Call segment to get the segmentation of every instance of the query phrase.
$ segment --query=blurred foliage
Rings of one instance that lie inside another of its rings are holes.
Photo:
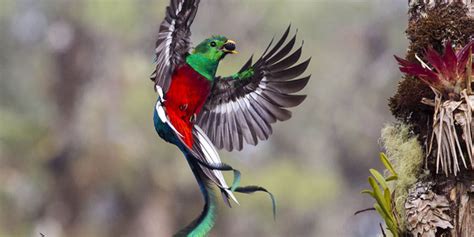
[[[47,237],[118,236],[168,236],[195,217],[202,207],[201,196],[185,160],[177,149],[158,138],[153,128],[152,115],[155,96],[149,76],[153,69],[154,43],[159,24],[163,18],[167,0],[81,0],[71,1],[49,0],[0,0],[0,236],[37,236],[43,232]],[[377,143],[383,123],[391,119],[385,100],[395,88],[399,73],[391,55],[405,52],[406,3],[401,1],[382,2],[378,1],[238,0],[203,0],[193,26],[192,40],[196,43],[212,34],[222,34],[235,40],[240,54],[225,59],[217,74],[228,75],[235,73],[251,54],[260,55],[274,34],[279,36],[290,22],[298,30],[298,40],[304,40],[303,57],[313,57],[309,70],[312,77],[305,92],[309,96],[302,105],[295,109],[292,120],[274,125],[274,136],[256,147],[248,146],[241,152],[220,152],[224,162],[231,164],[242,172],[242,185],[259,184],[274,192],[279,205],[276,222],[272,220],[271,207],[266,195],[239,196],[240,205],[230,209],[221,204],[216,226],[210,236],[376,236],[379,230],[371,224],[377,216],[353,217],[352,212],[370,203],[356,194],[363,187],[366,170],[376,162],[366,158],[378,153]]]

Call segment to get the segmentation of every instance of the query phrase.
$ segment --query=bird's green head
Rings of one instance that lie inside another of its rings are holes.
[[[235,41],[230,40],[223,36],[218,36],[214,36],[203,41],[195,47],[191,53],[186,59],[187,63],[191,66],[202,75],[211,80],[214,76],[219,62],[221,60],[228,54],[237,54]]]
[[[195,47],[191,54],[196,54],[204,57],[212,61],[218,61],[224,58],[228,54],[234,54],[238,52],[235,50],[236,46],[234,41],[230,40],[223,36],[214,36],[205,40]]]

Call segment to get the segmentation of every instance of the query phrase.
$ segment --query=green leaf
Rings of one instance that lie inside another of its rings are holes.
[[[388,208],[390,212],[389,219],[391,220],[388,222],[386,222],[389,229],[392,233],[394,236],[398,236],[398,232],[399,230],[397,221],[393,213],[393,210],[391,204],[392,203],[390,190],[389,189],[385,189],[384,192],[385,200],[388,204],[389,202]]]
[[[386,213],[385,212],[377,202],[376,204],[375,202],[374,207],[379,214],[385,222],[390,221],[390,220]]]
[[[378,204],[374,204],[374,207],[376,210],[380,215],[384,221],[388,229],[393,235],[395,237],[395,236],[398,237],[398,229],[394,223],[391,219],[391,218],[386,215],[382,209]]]
[[[392,233],[393,237],[397,237],[399,236],[399,232],[397,227],[393,224],[395,223],[390,222],[386,222],[387,226],[387,227],[390,231]]]
[[[369,182],[372,187],[374,191],[374,197],[382,209],[386,214],[386,215],[390,215],[389,211],[387,209],[387,204],[385,201],[384,195],[383,194],[373,177],[369,177]]]
[[[393,176],[389,176],[388,178],[386,178],[387,183],[389,181],[397,180],[398,178],[399,177],[395,175],[391,175]]]
[[[397,174],[393,168],[390,162],[384,153],[380,153],[380,159],[383,164],[388,171],[389,169],[389,171],[393,176],[397,176]]]
[[[374,176],[378,183],[381,185],[382,189],[385,189],[389,187],[387,185],[385,179],[381,173],[374,169],[369,169],[370,173]]]
[[[390,162],[384,153],[380,153],[380,159],[383,164],[390,174],[386,179],[383,174],[378,171],[374,169],[369,170],[372,176],[368,177],[368,181],[373,190],[366,189],[361,192],[372,196],[375,200],[374,207],[377,212],[384,221],[386,226],[385,228],[392,233],[393,237],[399,237],[398,221],[395,215],[392,204],[392,193],[387,183],[390,181],[397,180],[398,178],[397,174],[392,166]]]
[[[392,217],[392,207],[391,202],[392,204],[391,198],[391,194],[389,189],[387,188],[385,189],[384,190],[384,199],[387,204],[388,204],[387,207],[388,212],[389,210],[390,217]]]
[[[365,189],[366,190],[362,190],[361,193],[366,194],[368,194],[374,198],[375,198],[375,196],[373,192],[371,190]]]
[[[399,235],[399,230],[394,223],[390,222],[385,223],[387,224],[387,228],[389,229],[393,236],[394,237],[398,237]]]

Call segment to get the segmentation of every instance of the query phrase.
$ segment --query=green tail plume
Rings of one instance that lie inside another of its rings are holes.
[[[198,165],[193,162],[190,162],[190,165],[198,183],[201,191],[203,195],[205,203],[203,210],[200,215],[184,228],[174,235],[174,237],[203,237],[207,236],[210,231],[213,227],[215,223],[216,207],[217,209],[216,199],[212,189],[209,183],[203,180],[203,174]]]
[[[211,187],[212,183],[205,175],[200,165],[212,170],[230,171],[234,171],[234,180],[230,190],[237,193],[250,194],[257,192],[264,192],[269,194],[272,204],[273,217],[276,218],[276,201],[272,193],[262,187],[253,185],[249,186],[239,186],[240,180],[240,172],[234,169],[230,166],[223,163],[211,164],[197,159],[188,153],[186,157],[198,183],[205,202],[204,208],[200,215],[184,228],[174,235],[174,237],[206,237],[215,224],[216,210],[217,207],[216,198]]]

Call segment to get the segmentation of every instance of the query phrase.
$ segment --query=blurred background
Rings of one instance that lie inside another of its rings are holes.
[[[154,43],[168,0],[0,0],[0,237],[45,236],[49,237],[170,236],[200,213],[203,203],[194,178],[183,156],[176,147],[162,141],[154,132],[152,116],[156,96],[149,76],[154,68]],[[195,44],[213,34],[222,34],[236,41],[240,54],[226,58],[219,70],[220,76],[235,73],[252,53],[259,55],[274,35],[280,36],[290,22],[298,30],[298,40],[304,40],[303,57],[313,57],[308,71],[313,76],[305,91],[308,97],[302,105],[292,110],[295,114],[291,120],[274,125],[274,134],[269,141],[262,142],[256,147],[248,146],[241,152],[220,152],[222,159],[242,172],[242,184],[259,184],[271,190],[278,200],[277,220],[273,221],[270,202],[266,194],[238,195],[241,205],[229,209],[221,202],[216,225],[210,236],[355,236],[379,236],[378,215],[373,211],[354,216],[355,211],[373,206],[371,198],[359,192],[367,186],[368,168],[381,168],[378,160],[380,131],[384,124],[393,121],[386,101],[394,92],[400,75],[392,54],[403,55],[407,46],[404,32],[407,22],[407,1],[261,0],[202,0],[194,25],[192,38]]]

